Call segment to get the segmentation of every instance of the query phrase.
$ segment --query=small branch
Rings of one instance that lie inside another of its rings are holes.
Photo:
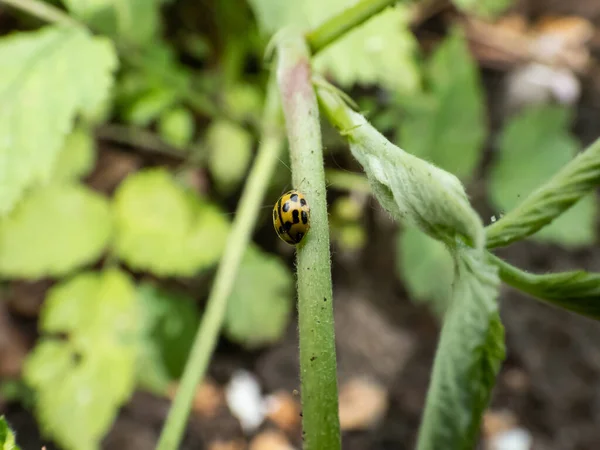
[[[280,110],[275,81],[273,76],[269,84],[262,123],[262,131],[258,153],[244,188],[229,236],[199,328],[175,398],[160,437],[157,450],[174,450],[178,449],[191,407],[196,387],[203,378],[215,348],[216,342],[222,327],[228,300],[234,284],[242,258],[248,248],[266,190],[278,161],[278,156],[283,146],[283,138],[280,122]]]
[[[358,26],[398,1],[399,0],[363,0],[352,7],[346,9],[341,13],[331,18],[306,35],[306,39],[313,55],[317,53],[345,34],[350,30]]]
[[[329,232],[326,197],[322,142],[317,101],[312,85],[309,50],[301,35],[288,34],[282,36],[277,44],[278,58],[277,75],[286,123],[294,185],[303,190],[311,209],[310,230],[304,239],[297,247],[297,265],[301,385],[303,418],[304,450],[340,449],[340,429],[338,413],[338,399],[333,314]]]
[[[340,189],[372,195],[372,191],[367,178],[363,175],[359,173],[333,169],[326,169],[325,174],[326,180],[329,186]]]
[[[85,28],[85,26],[71,17],[61,10],[45,2],[36,0],[0,0],[0,2],[29,14],[43,21],[57,24],[73,26]]]
[[[95,133],[97,137],[102,140],[111,141],[119,144],[131,146],[149,153],[160,155],[165,155],[180,160],[188,158],[191,154],[186,150],[180,150],[169,145],[162,140],[159,136],[154,133],[141,128],[116,124],[108,124],[98,127]]]

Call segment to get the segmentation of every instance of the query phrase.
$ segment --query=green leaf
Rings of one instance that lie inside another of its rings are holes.
[[[389,8],[348,33],[316,56],[313,67],[320,72],[330,74],[344,87],[350,87],[353,83],[370,84],[381,84],[387,88],[409,92],[417,89],[420,83],[418,70],[415,58],[417,43],[409,28],[410,12],[407,6],[398,4],[393,8]],[[272,33],[286,26],[293,26],[305,29],[315,28],[331,17],[356,4],[356,0],[333,0],[325,2],[320,0],[311,0],[282,2],[278,0],[250,0],[250,4],[256,14],[259,24],[264,31]]]
[[[76,127],[66,138],[62,148],[58,154],[54,164],[54,171],[52,176],[55,181],[74,181],[86,176],[91,172],[95,163],[96,155],[95,141],[90,129],[83,127]]]
[[[488,263],[481,251],[462,248],[456,251],[457,272],[451,302],[446,313],[434,362],[433,370],[417,446],[417,450],[434,450],[445,448],[456,450],[472,450],[476,445],[483,413],[488,404],[498,371],[505,356],[504,343],[504,331],[498,313],[497,299],[500,281],[495,267]]]
[[[174,293],[159,289],[147,282],[138,287],[138,294],[141,304],[142,315],[140,322],[143,328],[142,350],[138,364],[138,379],[143,386],[157,393],[163,393],[169,382],[181,376],[199,324],[199,315],[196,307],[191,299]]]
[[[228,234],[229,224],[221,210],[178,185],[165,169],[147,169],[130,176],[120,185],[115,195],[116,235],[114,244],[116,254],[134,270],[149,271],[160,276],[191,276],[199,271],[213,266],[218,260],[223,251]]]
[[[441,317],[449,304],[454,273],[454,265],[452,257],[446,246],[442,243],[412,227],[404,229],[399,235],[397,242],[397,270],[413,300],[420,302],[428,302],[429,306]]]
[[[505,127],[500,137],[498,157],[490,172],[490,197],[495,206],[503,211],[510,210],[518,205],[521,201],[573,159],[580,147],[575,138],[570,135],[568,130],[571,114],[569,110],[559,106],[542,106],[527,110],[512,119]],[[594,242],[596,237],[595,224],[597,209],[595,193],[583,198],[549,225],[533,236],[537,240],[557,243],[567,247],[574,247],[588,245]]]
[[[169,86],[163,86],[145,92],[133,101],[125,111],[124,114],[127,121],[138,126],[145,127],[155,120],[177,101],[177,92]]]
[[[252,154],[252,139],[249,133],[242,127],[234,123],[224,120],[214,120],[207,131],[206,142],[209,152],[209,158],[208,162],[209,168],[217,184],[219,190],[228,193],[240,183],[246,173]]]
[[[455,6],[459,9],[467,13],[484,17],[490,19],[499,15],[505,11],[513,2],[513,0],[452,0]]]
[[[14,432],[10,428],[3,414],[0,418],[0,450],[20,450],[20,447],[16,445],[16,442]]]
[[[482,248],[484,244],[484,232],[480,217],[471,207],[462,184],[455,176],[436,167],[406,152],[391,143],[362,116],[350,108],[335,89],[321,81],[317,86],[317,91],[321,108],[331,121],[348,140],[352,154],[362,166],[368,178],[373,193],[381,205],[396,219],[415,226],[435,239],[448,243],[453,243],[457,237],[463,238],[473,247]]]
[[[15,33],[0,40],[0,59],[3,63],[0,73],[0,97],[2,106],[0,110],[0,216],[7,214],[30,186],[47,182],[52,174],[56,159],[72,126],[77,113],[92,114],[105,101],[112,84],[112,74],[117,62],[115,51],[110,41],[100,37],[94,37],[75,27],[50,26],[34,32]]]
[[[177,148],[184,148],[190,144],[194,136],[195,128],[195,124],[194,117],[190,110],[182,107],[178,107],[167,111],[162,114],[159,120],[158,127],[159,133],[164,140],[171,145]]]
[[[227,310],[224,325],[225,334],[231,339],[251,349],[274,343],[281,338],[289,321],[293,304],[293,280],[290,272],[280,259],[262,252],[251,246],[247,251],[240,267],[233,290],[227,304]]]
[[[478,72],[478,68],[470,53],[463,33],[456,28],[436,50],[426,66],[426,74],[429,90],[413,97],[403,98],[405,105],[405,114],[400,121],[398,139],[400,146],[416,156],[425,159],[465,180],[471,178],[482,157],[482,148],[486,135],[485,113],[483,91]]]
[[[41,332],[45,333],[27,359],[24,368],[25,381],[37,392],[35,412],[43,432],[67,450],[98,449],[103,435],[107,432],[118,413],[119,408],[130,396],[135,386],[135,367],[138,345],[138,324],[139,316],[135,288],[131,280],[124,272],[117,270],[108,270],[101,273],[87,272],[54,286],[49,292],[41,313],[39,325]],[[64,339],[52,336],[63,335]]]
[[[0,276],[33,279],[44,277],[57,277],[65,275],[78,268],[93,262],[99,258],[107,245],[112,231],[112,218],[108,202],[105,198],[82,185],[72,184],[60,184],[33,191],[7,217],[0,219]]]
[[[596,320],[600,320],[600,273],[589,273],[581,270],[577,271],[543,274],[534,274],[523,271],[511,265],[492,254],[488,254],[489,260],[499,268],[499,275],[504,282],[548,304],[559,307]]]
[[[150,45],[153,39],[158,37],[161,28],[161,15],[160,7],[164,0],[63,0],[68,9],[74,16],[88,24],[94,29],[130,44],[143,45]]]

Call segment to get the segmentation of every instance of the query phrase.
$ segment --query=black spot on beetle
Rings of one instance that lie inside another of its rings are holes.
[[[286,221],[283,226],[285,230],[285,231],[289,232],[293,225],[292,222]]]
[[[301,198],[300,201],[301,206],[306,206],[306,200],[303,198]]]
[[[302,221],[302,223],[306,225],[308,222],[308,215],[306,211],[302,211],[301,215]]]
[[[296,209],[297,210],[292,211],[293,223],[296,224],[300,222],[299,213],[300,212]]]
[[[304,233],[300,232],[299,231],[296,235],[296,243],[299,243],[302,239],[304,235]]]
[[[290,208],[290,204],[288,200],[283,206],[282,208],[283,212],[288,212]]]
[[[274,209],[273,214],[273,220],[276,221],[277,219],[277,213]]]
[[[297,202],[298,200],[298,194],[293,194],[290,196],[290,200],[293,202]]]
[[[284,229],[281,225],[278,230],[279,232],[279,234],[283,234],[284,233]]]

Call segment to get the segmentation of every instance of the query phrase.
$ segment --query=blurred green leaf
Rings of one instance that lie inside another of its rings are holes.
[[[293,279],[291,273],[279,258],[250,247],[246,252],[243,260],[231,295],[228,301],[224,327],[226,335],[231,339],[251,349],[274,343],[281,338],[289,321],[293,303]]]
[[[24,367],[24,379],[36,392],[36,415],[44,433],[53,439],[67,450],[95,449],[100,447],[100,441],[116,417],[120,406],[130,397],[135,385],[135,367],[138,345],[138,324],[139,317],[134,284],[124,272],[117,270],[108,270],[101,273],[87,272],[78,275],[53,287],[49,292],[41,313],[39,326],[41,332],[49,334],[40,339],[33,352],[29,354]],[[57,334],[66,335],[64,339],[53,337]]]
[[[452,284],[454,277],[454,263],[450,253],[445,245],[413,227],[408,227],[399,233],[397,241],[397,270],[409,293],[414,301],[425,302],[440,316],[444,314],[450,300]]]
[[[505,357],[504,340],[504,330],[499,316],[497,299],[500,282],[496,268],[487,262],[484,252],[480,250],[461,248],[456,251],[457,272],[454,282],[451,301],[445,315],[437,349],[417,446],[418,450],[448,449],[459,450],[470,450],[475,448],[480,430],[481,419],[488,404],[498,371]]]
[[[152,45],[152,40],[158,36],[161,29],[162,21],[160,7],[166,0],[63,0],[67,8],[74,16],[90,25],[94,29],[123,41],[128,44],[141,45]]]
[[[112,218],[108,202],[105,198],[82,185],[72,184],[63,185],[59,184],[32,191],[10,214],[0,220],[0,272],[1,276],[32,279],[63,276],[84,265],[91,263],[99,258],[107,245],[112,232]]]
[[[252,154],[252,137],[244,128],[232,122],[224,120],[215,120],[211,124],[207,132],[206,139],[206,143],[209,153],[209,158],[208,163],[211,173],[215,179],[218,189],[224,192],[228,193],[240,183],[246,173]]]
[[[216,264],[224,248],[229,228],[229,223],[220,209],[179,186],[165,169],[147,169],[130,176],[120,185],[115,195],[116,232],[115,253],[134,270],[149,271],[160,276],[191,276]]]
[[[15,33],[0,40],[0,59],[3,63],[0,72],[0,94],[2,101],[0,112],[0,216],[7,214],[30,186],[49,180],[66,135],[70,130],[77,113],[94,113],[107,97],[112,84],[112,73],[118,63],[111,41],[100,37],[93,37],[76,27],[49,26],[34,32]]]
[[[14,432],[10,428],[4,416],[0,416],[0,450],[20,450],[20,447],[16,445],[16,442]]]
[[[418,70],[415,58],[417,43],[409,28],[410,14],[407,5],[397,4],[394,8],[390,8],[351,31],[316,56],[314,66],[317,71],[331,74],[344,87],[350,87],[353,83],[370,84],[381,84],[386,88],[408,92],[416,90],[420,83]],[[249,0],[250,4],[254,10],[261,28],[268,33],[273,33],[283,27],[291,25],[306,29],[314,28],[333,16],[354,5],[356,0],[336,0],[328,1],[314,0],[282,2],[278,0]]]
[[[497,160],[492,167],[490,175],[490,197],[495,206],[503,211],[507,211],[515,207],[533,191],[545,182],[574,157],[580,149],[580,144],[569,132],[569,125],[571,118],[571,111],[559,106],[542,106],[527,110],[511,119],[506,125],[500,137]],[[556,243],[569,247],[589,245],[596,240],[595,221],[597,210],[595,193],[583,198],[549,225],[531,237],[537,240]]]
[[[177,148],[184,148],[190,144],[194,136],[195,128],[195,123],[193,115],[188,108],[179,107],[165,111],[161,116],[159,120],[158,127],[159,133],[164,141]]]
[[[150,91],[144,93],[134,100],[124,112],[125,119],[129,122],[138,126],[145,127],[155,120],[164,112],[174,104],[177,100],[177,92],[170,88],[166,87],[156,88]]]
[[[513,0],[452,0],[457,8],[467,13],[481,16],[487,18],[493,18],[501,14],[513,4]]]
[[[482,156],[482,148],[486,135],[485,113],[483,93],[477,66],[469,52],[463,33],[456,28],[436,50],[428,62],[426,69],[426,76],[429,86],[428,92],[402,99],[405,114],[400,121],[398,140],[400,147],[420,158],[425,159],[465,180],[471,178]]]
[[[90,129],[79,126],[74,129],[70,134],[66,136],[62,149],[60,150],[54,163],[53,179],[60,181],[74,181],[83,177],[89,174],[93,168],[96,158],[96,151],[94,138]]]
[[[259,89],[253,85],[245,83],[238,83],[225,88],[224,93],[224,100],[225,106],[230,115],[233,119],[241,121],[246,120],[259,120],[262,110],[262,101],[263,95]]]
[[[142,324],[144,337],[142,343],[141,356],[138,362],[138,378],[143,386],[157,393],[163,392],[170,381],[177,379],[181,376],[199,324],[199,316],[198,311],[192,300],[186,297],[159,289],[147,282],[138,286],[138,295],[141,303],[142,317],[139,322]]]

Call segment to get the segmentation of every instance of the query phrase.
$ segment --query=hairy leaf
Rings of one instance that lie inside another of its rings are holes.
[[[141,304],[142,316],[140,320],[144,335],[142,343],[143,347],[138,362],[138,378],[143,386],[159,393],[163,392],[170,381],[177,379],[181,376],[199,324],[199,316],[198,311],[191,299],[157,288],[151,284],[145,283],[138,287],[138,294]]]
[[[4,416],[0,416],[0,450],[20,450],[20,447],[17,447],[14,432],[10,428]]]
[[[34,32],[16,33],[0,40],[0,59],[3,63],[0,72],[0,173],[0,216],[7,214],[30,186],[48,181],[52,173],[57,156],[63,146],[65,137],[70,130],[77,113],[93,113],[107,97],[112,84],[112,74],[117,62],[114,49],[110,41],[100,37],[94,37],[75,27],[50,26]]]
[[[44,433],[68,450],[96,449],[118,413],[119,408],[129,397],[134,389],[135,373],[138,339],[138,311],[134,284],[126,274],[118,270],[108,270],[101,273],[86,272],[53,287],[49,292],[40,317],[40,332],[49,334],[42,337],[26,361],[24,368],[25,381],[36,391],[36,415]]]
[[[60,277],[99,258],[107,245],[112,232],[112,216],[107,200],[100,195],[82,185],[72,184],[58,184],[34,191],[27,196],[9,216],[0,219],[0,276],[34,279],[45,277]]]
[[[413,300],[421,302],[427,302],[435,312],[442,316],[450,302],[451,288],[454,276],[454,265],[452,257],[446,246],[442,243],[412,227],[404,229],[399,235],[397,243],[397,270]]]
[[[316,56],[314,63],[315,69],[323,73],[330,73],[342,85],[348,87],[355,83],[370,84],[383,84],[386,88],[411,92],[417,88],[420,82],[415,57],[417,44],[409,28],[410,15],[406,6],[397,5],[393,8],[389,8],[360,26],[351,31]],[[286,26],[291,25],[307,29],[316,27],[332,16],[338,14],[355,4],[358,0],[333,0],[325,2],[317,0],[282,2],[278,0],[250,0],[250,4],[254,10],[260,25],[265,31],[272,33]]]
[[[236,187],[246,173],[252,154],[252,140],[250,134],[242,127],[234,123],[222,120],[217,120],[212,123],[207,132],[206,141],[209,152],[209,158],[208,163],[212,174],[220,190],[227,192]]]
[[[493,255],[488,254],[490,261],[498,267],[501,279],[508,284],[548,304],[559,307],[600,321],[600,274],[581,271],[576,271],[542,274],[534,274],[523,271],[513,266]]]
[[[451,448],[457,450],[472,450],[476,444],[482,415],[487,406],[496,377],[505,356],[504,343],[504,330],[498,314],[497,297],[500,283],[496,268],[486,261],[483,252],[472,249],[460,248],[456,253],[457,272],[450,305],[445,315],[436,355],[417,446],[417,450],[436,450],[442,448]]]
[[[429,87],[428,91],[403,99],[405,108],[400,124],[398,139],[399,145],[414,155],[427,160],[463,179],[470,179],[482,158],[482,148],[486,135],[485,108],[482,88],[477,66],[470,53],[463,33],[455,29],[436,50],[426,66],[426,77]]]
[[[498,209],[508,211],[514,208],[540,185],[548,180],[573,159],[579,148],[579,144],[568,132],[570,114],[568,110],[557,106],[541,106],[524,112],[510,121],[506,126],[500,138],[499,155],[490,175],[490,197]],[[591,244],[595,239],[595,221],[597,210],[595,194],[592,193],[578,202],[571,208],[534,236],[537,240],[549,241],[572,247]],[[543,210],[543,202],[535,206],[539,210]]]
[[[130,176],[120,185],[115,195],[116,232],[115,247],[116,254],[133,269],[152,272],[160,276],[190,276],[215,264],[223,251],[229,228],[229,223],[218,208],[178,185],[165,169],[147,169]]]
[[[362,166],[369,180],[372,190],[380,204],[396,219],[415,225],[422,231],[443,242],[454,242],[457,235],[464,236],[473,247],[482,248],[484,241],[483,228],[479,217],[470,205],[462,184],[455,176],[436,167],[406,152],[391,143],[360,115],[349,108],[329,87],[319,86],[318,93],[320,104],[332,122],[349,141],[352,153]]]
[[[240,267],[232,293],[228,301],[224,326],[227,337],[249,348],[254,348],[276,342],[282,335],[289,321],[293,303],[293,280],[290,272],[278,258],[251,247],[247,251]]]

